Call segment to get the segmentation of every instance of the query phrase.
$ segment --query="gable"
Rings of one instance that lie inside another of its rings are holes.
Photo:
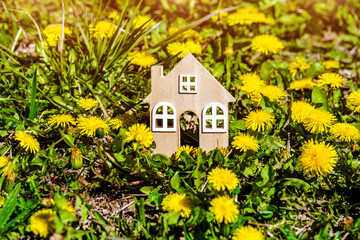
[[[188,101],[199,101],[206,102],[219,101],[228,103],[236,100],[190,52],[165,76],[162,76],[162,66],[153,66],[151,70],[152,74],[151,79],[151,93],[144,100],[144,102],[151,102],[153,98],[154,100],[161,101],[172,98],[176,95],[180,95],[185,100],[192,99]],[[181,75],[197,76],[198,91],[195,93],[181,93],[179,89],[179,79]]]
[[[199,79],[199,81],[206,81],[207,88],[203,88],[199,87],[202,91],[207,90],[216,90],[216,95],[222,95],[224,99],[228,102],[235,102],[236,100],[218,81],[190,52],[166,75],[165,79],[169,81],[174,81],[179,82],[179,75],[201,75],[204,77]]]

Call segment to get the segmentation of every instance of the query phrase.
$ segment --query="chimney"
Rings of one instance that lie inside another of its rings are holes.
[[[152,82],[154,79],[161,78],[163,77],[163,66],[161,65],[154,65],[156,66],[152,66],[151,69],[151,76]]]

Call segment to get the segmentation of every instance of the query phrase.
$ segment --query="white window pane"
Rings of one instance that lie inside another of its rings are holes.
[[[168,106],[167,109],[167,114],[172,115],[174,114],[174,112],[172,108]]]
[[[174,119],[167,119],[167,127],[169,128],[173,128],[174,126]]]
[[[217,111],[217,115],[224,115],[224,114],[223,110],[219,107],[216,107]]]
[[[212,120],[210,119],[211,120],[206,120],[206,124],[205,128],[208,129],[212,129]]]
[[[163,114],[163,106],[159,106],[156,111],[156,114]]]
[[[163,119],[157,119],[155,120],[156,124],[156,127],[159,128],[163,128]]]

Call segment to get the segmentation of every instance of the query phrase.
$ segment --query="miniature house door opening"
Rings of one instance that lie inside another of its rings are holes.
[[[199,119],[197,115],[194,112],[190,111],[185,111],[185,112],[181,114],[179,121],[179,129],[180,133],[179,146],[187,145],[195,147],[199,147],[200,146],[199,141],[199,130],[200,132],[199,123]]]

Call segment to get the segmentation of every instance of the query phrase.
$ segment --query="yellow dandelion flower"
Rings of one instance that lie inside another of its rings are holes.
[[[330,132],[331,134],[342,141],[349,142],[356,142],[360,140],[360,134],[359,129],[352,125],[347,123],[338,123],[332,126],[331,125]]]
[[[86,136],[91,137],[95,136],[96,130],[98,129],[102,129],[104,132],[104,134],[108,134],[109,127],[107,123],[105,121],[98,117],[94,116],[86,117],[82,117],[81,115],[77,121],[77,127],[80,131],[80,134],[83,135],[88,135]]]
[[[258,145],[257,140],[253,137],[249,135],[242,133],[241,132],[239,136],[235,136],[231,144],[235,149],[239,149],[240,151],[245,152],[249,150],[253,150],[254,151],[258,150],[260,146]]]
[[[266,55],[270,54],[271,53],[277,53],[284,48],[283,44],[282,43],[277,37],[270,35],[261,35],[254,37],[254,39],[252,41],[250,46],[253,51],[255,51],[263,53]]]
[[[291,117],[295,123],[305,123],[305,120],[311,115],[313,110],[315,110],[315,108],[311,105],[308,103],[300,101],[296,101],[298,102],[294,102],[291,107]]]
[[[332,60],[326,60],[328,61],[323,61],[321,64],[325,66],[326,69],[336,69],[340,68],[340,62]]]
[[[132,124],[135,120],[134,116],[125,114],[121,115],[119,115],[109,121],[109,123],[112,127],[113,129],[117,129],[127,127]]]
[[[0,156],[0,168],[2,168],[8,164],[10,160],[7,156]]]
[[[251,7],[247,7],[239,9],[234,13],[228,15],[226,19],[227,23],[231,26],[239,24],[240,25],[250,25],[254,23],[269,23],[269,19],[267,19],[264,13],[260,12],[258,8],[250,6]]]
[[[325,175],[332,172],[337,160],[338,156],[334,147],[330,145],[323,142],[318,143],[317,141],[309,140],[300,148],[301,152],[299,159],[299,165],[303,170],[306,174],[310,174],[315,173],[318,175]]]
[[[183,36],[187,39],[191,39],[196,42],[202,42],[202,37],[200,33],[192,29],[188,30],[183,33]]]
[[[185,42],[178,42],[170,43],[167,47],[167,51],[172,55],[177,55],[178,53],[178,57],[183,58],[188,52],[195,54],[201,54],[202,51],[201,46],[199,43],[196,43],[192,41],[189,41]]]
[[[275,121],[275,117],[268,112],[263,110],[257,110],[249,113],[247,117],[245,119],[245,127],[254,131],[258,131],[259,132],[267,130],[271,130]]]
[[[141,66],[146,68],[153,65],[157,63],[157,59],[153,57],[150,53],[143,51],[142,52],[138,51],[134,51],[134,52],[129,53],[127,58],[132,64]]]
[[[336,117],[331,113],[324,110],[315,109],[310,112],[312,113],[308,115],[304,122],[304,125],[306,130],[316,134],[320,133],[324,133],[328,131],[328,129],[332,124],[336,122]]]
[[[186,39],[191,39],[196,42],[200,42],[202,41],[202,37],[200,33],[192,29],[191,29],[182,33],[181,36],[185,38]],[[168,31],[169,35],[171,35],[175,33],[180,30],[178,28],[170,27]]]
[[[71,124],[75,125],[76,124],[75,120],[71,115],[63,114],[59,114],[57,115],[51,116],[48,121],[49,126],[51,126],[51,127],[55,125],[58,126],[65,127]]]
[[[185,145],[181,146],[180,146],[177,150],[175,154],[175,158],[177,161],[180,157],[181,153],[185,151],[187,154],[191,155],[191,154],[194,150],[193,146]]]
[[[62,24],[53,24],[55,25],[50,25],[45,28],[43,32],[46,38],[45,37],[45,42],[43,42],[44,46],[55,46],[60,42],[62,31]],[[68,27],[64,27],[64,34],[67,35],[72,35],[72,33]]]
[[[289,90],[303,90],[305,89],[312,90],[314,87],[315,86],[319,85],[313,81],[312,78],[304,78],[306,79],[296,80],[291,82],[290,85]]]
[[[100,39],[109,38],[113,36],[116,31],[117,26],[114,24],[110,22],[104,21],[99,21],[93,28],[93,24],[89,25],[89,29],[90,33],[92,33],[94,37],[99,37]]]
[[[290,65],[289,69],[292,77],[295,77],[298,72],[302,72],[303,73],[308,69],[309,69],[311,65],[300,58],[298,57],[296,57],[294,61],[290,63]]]
[[[211,171],[208,175],[209,184],[210,183],[211,183],[214,189],[218,191],[223,191],[226,189],[230,190],[230,191],[236,188],[239,183],[239,179],[237,178],[236,174],[231,171],[227,169],[220,168],[216,168]]]
[[[261,77],[255,73],[246,73],[248,74],[241,75],[239,78],[241,81],[243,85],[239,87],[240,90],[245,91],[248,93],[250,93],[257,92],[257,91],[265,86],[265,82],[259,78]]]
[[[84,98],[80,99],[77,103],[77,105],[86,110],[89,110],[93,108],[97,105],[97,100],[90,98]]]
[[[33,153],[40,151],[40,144],[37,139],[36,139],[31,135],[25,132],[17,132],[15,135],[15,139],[19,141],[20,141],[20,146],[22,146],[27,151],[29,151]]]
[[[210,212],[214,215],[216,220],[220,223],[224,222],[226,224],[234,222],[237,219],[239,212],[237,205],[233,201],[231,198],[225,195],[226,196],[219,196],[210,201],[211,207],[209,208]]]
[[[337,88],[341,87],[345,84],[345,80],[340,74],[336,73],[324,73],[320,75],[319,78],[318,82],[323,85],[328,84],[333,88]]]
[[[347,98],[347,104],[351,106],[354,106],[355,107],[354,111],[356,112],[360,112],[360,90],[356,91],[355,91],[349,94],[349,96]]]
[[[49,209],[43,209],[38,211],[30,217],[30,229],[34,234],[39,235],[44,238],[48,236],[54,232],[55,230],[55,215],[57,214],[53,211]]]
[[[172,35],[178,31],[179,31],[179,28],[173,27],[169,27],[168,32],[169,35]]]
[[[235,230],[232,240],[265,240],[265,236],[261,233],[261,231],[253,227],[249,226],[244,226]]]
[[[175,55],[179,54],[179,57],[183,57],[189,52],[185,52],[188,50],[186,49],[185,48],[185,44],[181,42],[176,42],[168,44],[167,49],[167,50],[171,55]],[[184,54],[183,52],[184,50]]]
[[[189,218],[192,211],[193,205],[192,201],[191,201],[190,197],[186,196],[186,194],[173,193],[166,196],[165,197],[162,202],[162,206],[163,210],[168,211],[173,211],[174,214],[178,213],[176,212],[181,212],[180,216],[187,218]]]
[[[261,100],[261,96],[260,93],[267,97],[273,102],[279,102],[286,97],[286,92],[282,89],[277,86],[271,85],[267,85],[258,90],[258,93],[260,94],[253,94],[251,98],[255,101],[259,101],[258,102]]]
[[[12,172],[13,166],[14,165],[7,165],[1,169],[0,170],[1,176],[7,176],[8,174],[8,173]]]
[[[75,211],[72,205],[71,204],[67,204],[67,205],[62,206],[61,209],[65,210],[71,213],[74,213]]]
[[[0,170],[1,176],[6,178],[6,181],[12,183],[14,182],[15,178],[14,167],[16,166],[13,164],[8,164]]]
[[[9,164],[7,165],[1,169],[0,168],[1,177],[5,177],[7,183],[13,183],[15,179],[14,166],[14,164]]]
[[[139,16],[135,19],[134,20],[134,28],[147,28],[151,27],[157,23],[151,19],[153,18],[150,18],[152,17],[145,15],[141,15],[143,16]]]
[[[194,159],[195,158],[198,156],[199,151],[199,147],[194,147],[192,153],[191,151],[191,155]]]
[[[55,25],[50,25],[45,28],[43,32],[45,35],[46,36],[51,35],[53,34],[58,36],[61,37],[62,29],[62,24],[53,24]],[[67,27],[64,27],[64,34],[71,35],[73,35],[72,34],[71,30]]]
[[[112,11],[108,17],[110,19],[114,19],[112,20],[118,21],[120,18],[120,16],[117,11],[113,10],[115,11]]]
[[[152,143],[153,136],[152,133],[149,128],[144,124],[133,124],[125,134],[126,135],[126,139],[124,139],[128,142],[132,141],[136,141],[136,143],[134,146],[135,150],[137,147],[138,142],[146,148],[150,147],[150,146]]]
[[[226,19],[227,15],[228,17],[228,12],[223,12],[219,13],[211,18],[212,21],[214,22],[218,22],[222,20],[222,19]],[[214,11],[211,12],[213,13],[218,11],[221,9],[217,9]]]

